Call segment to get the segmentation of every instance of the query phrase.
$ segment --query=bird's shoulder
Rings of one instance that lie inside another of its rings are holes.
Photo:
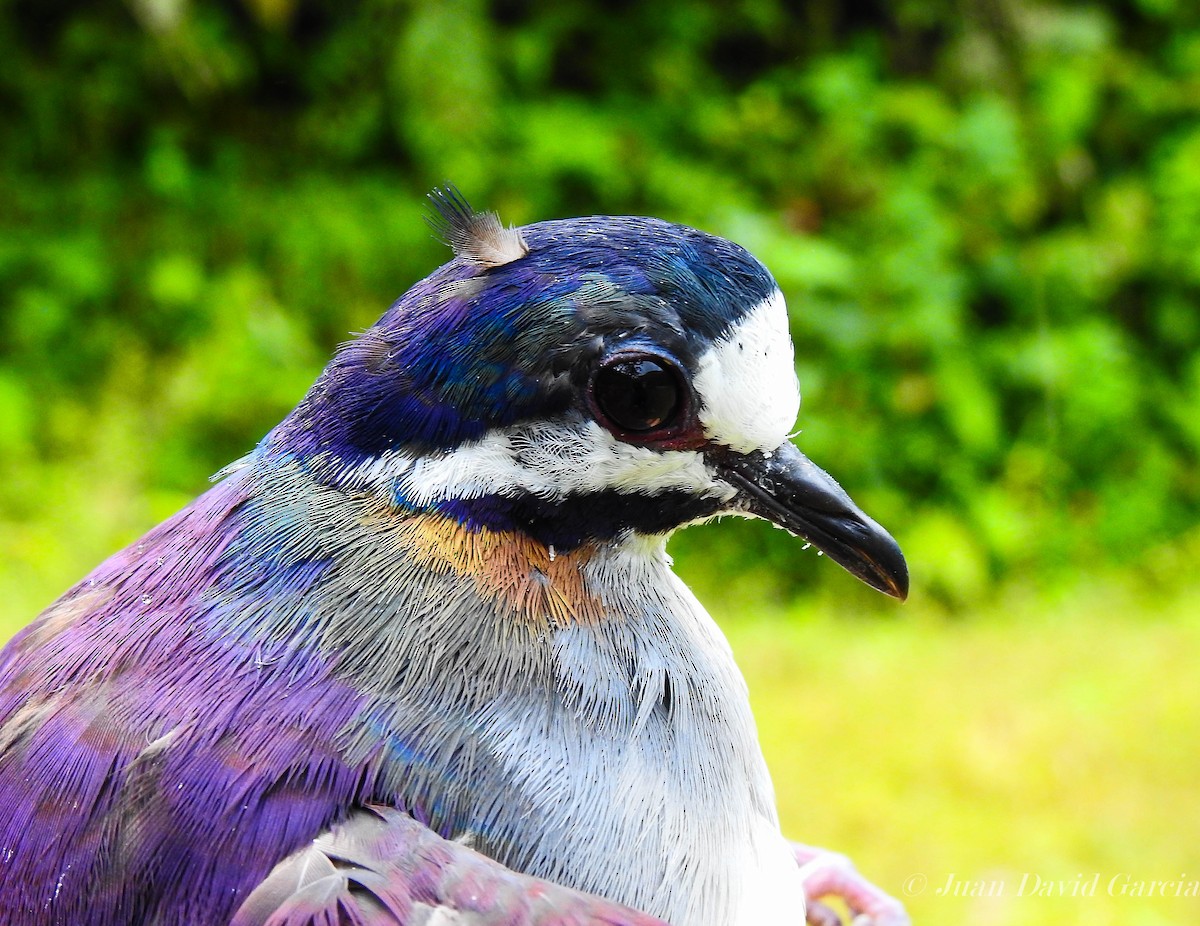
[[[0,656],[0,805],[10,809],[0,821],[0,921],[39,922],[34,911],[68,922],[119,923],[127,910],[154,910],[175,903],[203,903],[248,889],[288,851],[320,831],[343,810],[340,803],[357,778],[331,744],[336,732],[359,708],[359,692],[331,677],[320,660],[301,648],[273,662],[214,614],[242,605],[221,592],[222,557],[239,538],[248,494],[235,482],[212,490],[93,571],[9,643]]]

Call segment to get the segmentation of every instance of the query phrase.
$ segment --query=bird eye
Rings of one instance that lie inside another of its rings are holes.
[[[592,383],[592,393],[595,404],[604,417],[619,430],[636,433],[649,432],[671,424],[681,406],[681,389],[677,373],[666,363],[658,358],[643,356],[618,358],[600,367],[595,374]]]

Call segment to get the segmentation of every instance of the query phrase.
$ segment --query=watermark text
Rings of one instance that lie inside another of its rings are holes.
[[[1186,872],[1164,878],[1143,877],[1129,872],[1121,872],[1109,875],[1098,872],[1078,874],[1070,878],[1056,878],[1033,872],[1016,873],[1003,878],[968,878],[952,872],[934,879],[923,873],[915,873],[903,881],[902,894],[912,897],[928,894],[941,897],[975,898],[990,897],[1040,897],[1089,898],[1098,896],[1141,898],[1153,897],[1192,898],[1200,897],[1200,875],[1190,875]]]

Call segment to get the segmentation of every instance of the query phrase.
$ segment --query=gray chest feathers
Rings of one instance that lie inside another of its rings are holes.
[[[532,631],[458,581],[446,580],[397,606],[387,619],[376,612],[371,640],[362,640],[363,624],[355,630],[357,656],[342,669],[377,697],[369,725],[346,731],[350,752],[386,731],[393,745],[380,788],[455,836],[510,867],[619,901],[682,926],[714,926],[739,920],[745,871],[765,843],[780,840],[774,801],[742,678],[722,633],[672,572],[662,548],[618,553],[587,566],[586,585],[604,597],[609,618]]]
[[[732,910],[739,905],[743,864],[765,826],[777,829],[772,789],[757,742],[743,682],[718,631],[696,619],[685,638],[638,638],[638,629],[627,625],[559,630],[553,643],[563,701],[548,712],[517,704],[498,706],[486,737],[492,755],[532,813],[528,821],[511,820],[512,836],[500,855],[508,865],[623,902],[677,924],[732,922]]]

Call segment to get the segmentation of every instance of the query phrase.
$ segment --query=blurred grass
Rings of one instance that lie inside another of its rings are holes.
[[[1017,591],[967,621],[949,620],[920,596],[888,618],[853,618],[826,605],[744,614],[723,621],[749,683],[764,749],[773,772],[785,832],[794,839],[843,851],[877,884],[900,897],[924,883],[924,889],[905,898],[915,922],[927,926],[1037,926],[1064,923],[1133,926],[1200,922],[1200,898],[1109,896],[1127,881],[1200,879],[1196,824],[1200,817],[1200,790],[1196,785],[1196,746],[1200,739],[1195,666],[1200,665],[1200,585],[1159,600],[1116,580],[1077,590],[1057,603]],[[1099,874],[1095,897],[1029,897],[1035,879],[1089,882]],[[1000,896],[946,896],[950,877],[959,882],[1000,882]]]

